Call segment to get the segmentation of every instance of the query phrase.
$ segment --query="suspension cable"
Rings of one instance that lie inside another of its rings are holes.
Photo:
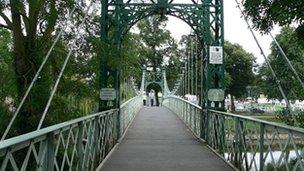
[[[60,37],[65,29],[66,29],[68,20],[69,20],[72,18],[73,14],[74,13],[76,9],[76,5],[75,5],[69,15],[66,20],[65,25],[59,32],[59,33],[55,39],[55,40],[52,45],[43,61],[42,62],[33,79],[25,93],[18,107],[6,129],[0,141],[3,141],[6,137],[10,130],[13,124],[26,100],[30,92],[31,91],[34,84],[37,80],[40,74],[40,73],[44,67],[51,54],[51,53],[55,47],[55,46],[59,40]]]
[[[37,128],[37,130],[41,129],[42,125],[50,106],[56,92],[58,88],[59,83],[62,77],[72,53],[74,50],[75,49],[71,48],[64,62],[61,70],[59,75],[58,76],[55,84],[53,88],[50,96],[48,101],[41,118],[39,124]],[[79,26],[81,29],[84,25],[86,20],[89,15],[89,11],[92,5],[92,0],[89,5],[87,10],[86,11],[83,21],[82,21]],[[79,46],[77,47],[82,47],[82,46],[84,43],[84,37],[82,37],[82,40]]]
[[[275,37],[269,32],[269,34],[275,43],[281,53],[287,62],[287,63],[293,72],[297,79],[301,85],[304,90],[304,84],[300,77],[298,73],[295,69],[291,62],[284,51],[283,50],[282,48]]]
[[[282,88],[280,80],[278,79],[269,61],[264,52],[264,51],[261,46],[255,34],[249,24],[248,19],[241,8],[240,3],[239,4],[238,0],[235,0],[236,3],[238,8],[243,16],[244,16],[244,19],[247,24],[250,31],[258,47],[259,48],[262,55],[271,71],[272,75],[276,81],[276,82],[281,94],[283,97],[286,104],[287,109],[290,109],[290,104],[288,99],[285,93]]]

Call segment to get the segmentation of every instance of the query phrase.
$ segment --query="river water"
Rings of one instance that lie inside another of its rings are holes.
[[[286,155],[286,153],[281,154],[283,153],[280,151],[273,151],[272,153],[268,153],[266,159],[265,158],[265,163],[266,167],[268,164],[274,165],[271,163],[273,163],[277,164],[279,161],[282,155],[283,155],[283,158],[281,160],[280,165],[284,165],[285,160],[283,159],[288,157]],[[259,170],[260,164],[260,154],[259,152],[255,153],[248,152],[247,154],[248,162],[249,162],[248,164],[250,165],[253,158],[254,158],[255,162],[255,163],[253,162],[250,170],[255,171],[253,170],[257,170],[254,168],[258,168]],[[297,158],[297,155],[295,150],[293,150],[289,152],[288,160],[286,159],[289,162]],[[298,151],[298,152],[301,157],[301,155],[303,156],[304,151]],[[229,158],[228,157],[228,155],[226,152],[225,154],[225,159]],[[245,160],[243,163],[244,167],[245,165]],[[266,153],[264,153],[264,157],[265,157]]]

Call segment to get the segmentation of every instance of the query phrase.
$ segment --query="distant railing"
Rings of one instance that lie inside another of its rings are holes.
[[[127,128],[130,124],[140,109],[142,108],[143,104],[143,99],[141,96],[137,96],[137,97],[131,99],[127,101],[123,104],[122,104],[120,108],[121,108],[121,112],[122,114],[120,116],[120,132],[123,133],[125,132]]]
[[[23,170],[93,170],[100,164],[117,142],[118,138],[119,138],[117,128],[120,128],[120,134],[124,132],[142,105],[142,101],[140,96],[138,96],[121,105],[121,114],[119,115],[119,110],[117,109],[102,112],[76,119],[70,121],[55,125],[23,135],[5,140],[0,142],[0,167],[1,171],[10,170],[18,171]],[[120,116],[119,120],[121,123],[117,122],[118,116]]]
[[[304,170],[304,129],[287,126],[277,123],[269,122],[229,113],[211,110],[203,110],[198,106],[178,97],[171,96],[173,97],[167,97],[164,101],[164,105],[176,113],[188,126],[197,137],[205,140],[212,149],[228,162],[240,170]]]

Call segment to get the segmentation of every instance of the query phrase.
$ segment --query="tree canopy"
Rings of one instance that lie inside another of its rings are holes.
[[[225,43],[225,61],[226,63],[225,68],[227,76],[226,77],[230,78],[230,83],[227,84],[227,93],[238,98],[244,97],[246,94],[246,87],[250,85],[254,82],[254,78],[253,67],[255,61],[255,57],[251,54],[245,51],[241,46],[237,44],[233,44],[227,41]]]
[[[180,59],[180,52],[178,48],[178,45],[176,41],[172,36],[169,30],[165,29],[168,20],[159,16],[152,16],[142,20],[138,24],[140,42],[142,43],[140,52],[141,58],[141,65],[151,66],[155,72],[158,67],[166,68],[169,87],[171,88],[174,86],[174,82],[177,78],[177,73],[180,69],[179,67],[181,62]]]
[[[275,44],[275,42],[272,42],[271,47],[271,54],[268,56],[270,63],[274,70],[277,76],[281,83],[285,93],[290,100],[294,100],[298,99],[303,100],[304,98],[303,89],[298,81],[295,77],[292,71]],[[304,52],[304,48],[301,46],[299,44],[296,33],[296,29],[291,27],[284,27],[281,32],[281,33],[276,36],[276,38],[297,72],[298,72],[302,80],[304,79],[303,73],[304,71],[304,58],[303,60]],[[273,87],[277,87],[275,79],[272,77],[271,72],[269,68],[265,62],[258,72],[260,79],[260,85],[263,92],[265,94],[270,98],[282,99],[281,95],[278,88]]]
[[[78,48],[77,53],[73,53],[63,78],[59,86],[55,97],[49,112],[52,117],[47,117],[46,125],[52,124],[64,121],[94,110],[92,97],[94,97],[93,92],[89,85],[92,79],[88,79],[90,73],[83,73],[94,55],[88,52],[92,45],[88,43],[85,46],[77,47],[78,42],[83,39],[88,40],[90,36],[94,36],[99,31],[97,22],[92,22],[96,19],[92,11],[90,20],[86,20],[85,28],[79,28],[80,23],[83,21],[88,4],[86,1],[63,0],[57,1],[49,1],[41,0],[33,1],[28,0],[24,1],[0,1],[0,37],[4,39],[0,43],[1,56],[0,60],[1,66],[10,66],[0,68],[5,77],[6,85],[1,83],[1,89],[7,92],[1,98],[1,107],[10,117],[14,110],[7,110],[7,106],[3,105],[3,98],[11,97],[15,108],[17,106],[34,77],[42,61],[50,48],[53,41],[60,31],[63,33],[50,56],[50,60],[46,64],[26,101],[14,126],[14,134],[18,134],[36,129],[39,120],[50,94],[52,88],[59,73],[64,60],[69,50]],[[80,34],[79,29],[86,30],[86,34]],[[70,14],[69,22],[66,20]],[[94,0],[93,3],[91,10],[94,6]],[[84,107],[85,102],[88,106]],[[7,90],[9,87],[11,91]]]
[[[50,125],[91,113],[96,111],[99,97],[99,83],[100,57],[102,57],[105,47],[101,42],[99,31],[99,13],[94,10],[96,6],[95,1],[90,1],[92,5],[89,11],[89,17],[85,20],[84,18],[89,5],[87,1],[62,0],[56,1],[48,1],[40,0],[36,1],[0,1],[0,52],[1,56],[0,60],[1,84],[0,96],[1,100],[0,111],[4,115],[1,115],[1,122],[7,122],[15,110],[10,110],[8,105],[3,103],[8,96],[12,99],[14,108],[17,106],[37,71],[41,63],[58,34],[62,30],[63,32],[53,50],[47,62],[23,107],[20,114],[15,123],[10,136],[21,134],[36,129],[38,122],[43,111],[66,56],[70,50],[73,50],[71,57],[58,88],[48,113],[44,126]],[[134,77],[139,85],[141,78],[141,65],[163,66],[167,65],[174,66],[178,62],[177,47],[175,40],[172,38],[169,31],[164,29],[166,21],[160,21],[158,16],[141,20],[138,25],[139,33],[128,33],[124,38],[121,49],[121,60],[119,64],[122,70],[121,79],[121,96],[123,101],[134,95],[133,87],[129,85]],[[1,124],[0,135],[5,128],[5,124]],[[74,14],[71,17],[68,22],[66,20],[74,10]],[[80,24],[83,20],[86,23],[80,28]],[[153,32],[150,31],[151,26],[154,26]],[[82,41],[87,42],[80,46]],[[163,59],[167,59],[165,63]]]
[[[255,0],[245,0],[243,3],[245,10],[246,15],[251,18],[252,22],[256,28],[260,30],[265,32],[269,31],[277,24],[281,26],[287,26],[285,25],[295,24],[299,26],[296,28],[297,38],[301,40],[302,45],[304,45],[304,12],[303,14],[304,8],[304,1],[300,0],[279,0],[275,1],[263,0],[259,1]]]

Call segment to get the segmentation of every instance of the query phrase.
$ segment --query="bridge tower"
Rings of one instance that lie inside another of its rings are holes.
[[[161,69],[157,71],[149,71],[145,69],[144,70],[146,77],[145,75],[145,80],[144,87],[145,85],[145,90],[147,90],[148,86],[152,84],[156,84],[160,86],[159,87],[163,90],[164,90],[164,81],[163,72],[166,72],[162,69]]]
[[[139,3],[135,0],[101,0],[102,7],[101,16],[101,37],[104,47],[102,54],[100,56],[100,82],[101,94],[111,94],[111,92],[106,92],[111,90],[115,97],[111,98],[101,98],[99,110],[102,111],[113,108],[119,108],[120,102],[119,96],[120,74],[120,47],[125,35],[139,20],[152,15],[170,15],[178,18],[184,21],[193,29],[199,40],[201,49],[201,54],[200,64],[203,69],[200,75],[200,96],[201,106],[204,108],[220,110],[224,108],[224,68],[223,47],[224,43],[223,10],[223,0],[191,0],[186,4],[176,3],[175,0],[149,0]]]

